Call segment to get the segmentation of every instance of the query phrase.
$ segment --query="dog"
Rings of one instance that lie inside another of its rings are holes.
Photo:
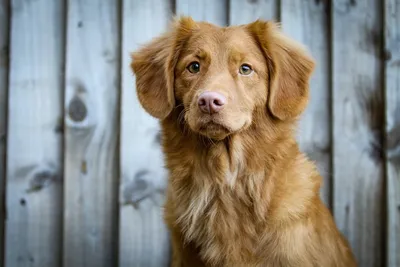
[[[132,53],[131,68],[136,77],[136,88],[138,99],[144,110],[160,121],[163,151],[169,176],[164,213],[166,222],[171,234],[172,252],[171,267],[217,266],[233,267],[272,266],[316,266],[320,267],[341,266],[356,266],[356,262],[348,242],[337,228],[330,212],[324,205],[320,198],[321,177],[314,164],[300,150],[295,138],[295,132],[298,120],[307,105],[309,97],[309,81],[315,66],[314,60],[303,46],[283,34],[277,22],[258,20],[245,25],[221,27],[205,22],[198,22],[189,17],[183,16],[174,20],[169,30]]]

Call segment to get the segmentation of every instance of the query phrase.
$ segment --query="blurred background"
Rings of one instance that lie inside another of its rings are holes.
[[[311,84],[311,102],[301,121],[298,137],[302,150],[315,160],[324,178],[321,196],[333,213],[340,229],[350,241],[360,265],[364,267],[400,266],[400,1],[396,0],[102,0],[0,0],[0,263],[7,267],[24,266],[47,267],[106,267],[110,266],[167,267],[170,257],[169,237],[162,219],[162,208],[166,178],[161,151],[158,123],[143,111],[136,98],[134,78],[129,68],[131,51],[165,30],[173,15],[185,14],[220,25],[243,24],[259,18],[279,20],[288,35],[306,45],[318,63]]]

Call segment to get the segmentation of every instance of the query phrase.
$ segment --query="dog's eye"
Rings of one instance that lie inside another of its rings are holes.
[[[198,62],[193,62],[189,64],[187,68],[190,71],[188,72],[194,73],[198,73],[200,70],[200,63]]]
[[[253,70],[252,69],[250,65],[246,64],[242,64],[239,69],[239,73],[243,75],[247,75],[251,74]]]

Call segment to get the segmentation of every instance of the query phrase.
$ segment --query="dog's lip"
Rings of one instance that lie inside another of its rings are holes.
[[[224,124],[219,122],[212,119],[211,119],[206,122],[202,123],[199,129],[200,131],[213,130],[222,130],[226,132],[230,132],[230,130]]]

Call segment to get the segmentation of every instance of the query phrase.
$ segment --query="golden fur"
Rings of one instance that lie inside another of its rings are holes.
[[[338,230],[328,209],[322,204],[319,194],[322,179],[314,166],[299,149],[294,136],[297,120],[307,105],[309,90],[308,85],[314,66],[313,60],[302,46],[284,36],[274,23],[259,20],[247,25],[220,27],[184,17],[175,21],[170,31],[146,45],[133,55],[132,68],[136,76],[138,98],[146,111],[160,120],[162,128],[162,140],[169,177],[165,210],[165,220],[171,232],[173,252],[172,267],[219,266],[294,266],[357,266],[347,242]],[[197,106],[198,96],[205,91],[218,92],[226,97],[227,102],[222,111],[216,114],[203,114]],[[251,75],[243,75],[237,70],[244,62],[252,67]],[[200,72],[191,74],[187,67],[194,61],[200,63]]]

